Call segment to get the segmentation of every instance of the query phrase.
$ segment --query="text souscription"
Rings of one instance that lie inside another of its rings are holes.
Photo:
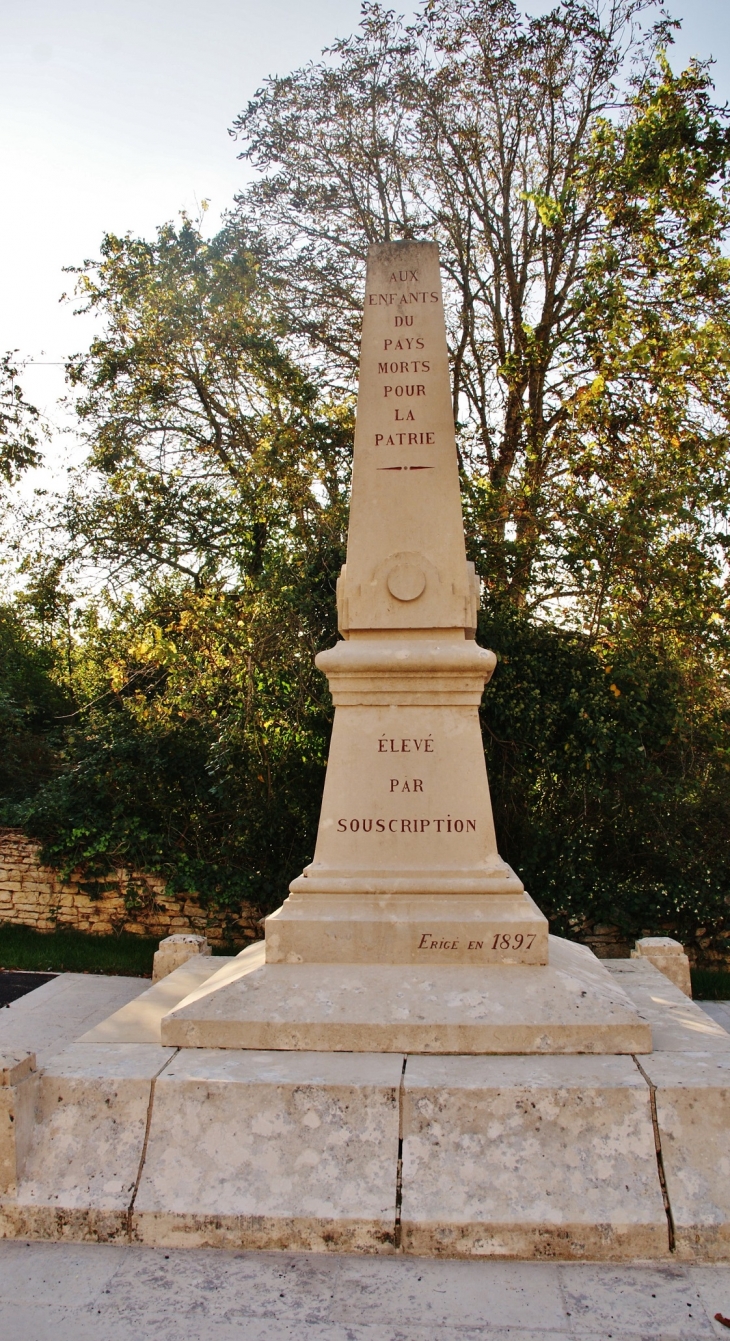
[[[453,819],[449,815],[445,818],[426,819],[412,818],[392,818],[388,820],[381,818],[349,819],[339,818],[337,822],[337,832],[344,832],[385,833],[424,833],[433,827],[438,833],[453,833],[476,832],[476,824],[474,820]]]

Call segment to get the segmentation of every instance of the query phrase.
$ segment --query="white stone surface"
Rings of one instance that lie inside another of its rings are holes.
[[[619,1341],[703,1341],[728,1334],[712,1320],[717,1311],[728,1313],[730,1267],[662,1266],[440,1261],[394,1257],[156,1249],[140,1246],[0,1243],[0,1327],[11,1341],[569,1341],[592,1339]]]
[[[0,1051],[19,1047],[36,1052],[37,1064],[41,1066],[86,1031],[149,988],[150,979],[68,973],[59,976],[0,1010]]]
[[[150,1045],[114,1045],[74,1044],[49,1062],[39,1079],[35,1132],[16,1199],[5,1199],[0,1208],[0,1236],[12,1236],[112,1238],[126,1232],[126,1215],[132,1199],[141,1160],[153,1080],[174,1052]]]
[[[215,957],[196,954],[168,973],[141,994],[82,1035],[78,1041],[92,1043],[160,1043],[160,1026],[162,1017],[227,964],[235,962],[235,957]]]
[[[632,1001],[640,1018],[651,1025],[654,1051],[692,1051],[718,1048],[723,1052],[727,1045],[727,1033],[699,1004],[692,1001],[647,959],[616,959],[601,961],[615,981],[621,985]]]
[[[656,1088],[656,1104],[665,1173],[679,1251],[682,1255],[707,1260],[727,1261],[730,1256],[730,1037],[726,1036],[726,1049],[693,1053],[658,1053],[641,1060],[645,1072]]]
[[[474,966],[504,963],[546,965],[548,958],[547,921],[527,893],[515,896],[455,893],[445,894],[368,894],[361,891],[358,895],[331,893],[294,893],[266,922],[266,959],[268,963],[351,963],[408,964],[421,966],[467,964]],[[426,885],[430,877],[410,873],[407,883]],[[394,877],[393,884],[406,883]]]
[[[658,1178],[648,1087],[630,1057],[463,1058],[409,1057],[405,1074],[403,1161],[403,1241],[407,1251],[449,1255],[594,1258],[668,1255],[668,1231]]]
[[[250,1053],[199,1050],[180,1052],[157,1082],[145,1166],[135,1204],[134,1235],[146,1242],[219,1246],[354,1248],[364,1251],[392,1251],[399,1121],[398,1096],[402,1065],[401,1057],[354,1054]]]
[[[242,976],[247,964],[243,955],[163,1019],[161,1037],[164,1044],[189,1047],[443,1053],[454,1054],[504,1053],[649,1052],[652,1035],[619,985],[585,946],[550,937],[550,965],[542,967],[488,965],[482,968],[433,966],[427,971],[401,965],[269,964]]]

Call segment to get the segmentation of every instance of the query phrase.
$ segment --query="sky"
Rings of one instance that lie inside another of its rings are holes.
[[[268,74],[280,74],[318,57],[322,48],[357,27],[360,0],[123,0],[0,0],[0,180],[4,202],[0,214],[0,350],[17,349],[32,362],[22,378],[28,397],[53,418],[56,399],[63,391],[63,358],[88,344],[92,318],[73,317],[72,306],[58,301],[74,280],[62,270],[96,254],[105,231],[153,236],[156,226],[186,211],[197,218],[201,199],[211,200],[207,224],[213,227],[247,177],[227,128]],[[669,10],[685,24],[671,60],[676,64],[692,55],[715,56],[719,98],[730,101],[730,0],[673,0]],[[523,9],[538,13],[549,7],[545,0],[523,0]],[[412,14],[415,3],[397,5],[392,6]]]

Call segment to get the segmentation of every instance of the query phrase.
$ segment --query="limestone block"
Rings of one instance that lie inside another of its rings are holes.
[[[646,958],[658,969],[662,972],[689,998],[692,994],[689,959],[681,943],[668,937],[646,937],[636,941],[635,948],[631,953],[631,958]]]
[[[204,936],[188,933],[183,934],[174,934],[162,940],[153,960],[153,982],[158,981],[191,958],[196,955],[211,955],[211,948]]]
[[[172,1051],[148,1045],[73,1045],[52,1060],[39,1078],[37,1101],[37,1116],[32,1143],[14,1204],[4,1203],[0,1232],[51,1238],[85,1238],[110,1239],[123,1236],[142,1154],[152,1081],[172,1055]]]
[[[35,1100],[38,1078],[35,1053],[29,1051],[19,1050],[0,1054],[0,1194],[14,1196],[25,1164],[33,1133],[35,1114]]]
[[[407,1058],[403,1113],[402,1231],[404,1250],[427,1255],[587,1258],[663,1257],[669,1253],[668,1232],[658,1175],[648,1087],[631,1057]]]
[[[679,1256],[700,1260],[727,1261],[730,1255],[730,1038],[726,1033],[724,1050],[656,1053],[642,1060],[642,1065],[651,1082],[656,1086],[656,1106],[663,1161]]]
[[[374,1252],[392,1251],[395,1218],[401,1057],[360,1054],[249,1053],[197,1050],[180,1053],[157,1083],[144,1170],[135,1203],[133,1230],[135,1238],[147,1243]]]

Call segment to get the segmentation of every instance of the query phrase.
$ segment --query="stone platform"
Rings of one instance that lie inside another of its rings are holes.
[[[495,1054],[650,1053],[652,1033],[621,986],[586,947],[550,936],[550,965],[423,965],[305,963],[301,964],[263,963],[251,970],[258,947],[248,950],[205,981],[162,1020],[161,1042],[184,1047],[461,1054]]]
[[[107,1042],[76,1042],[37,1072],[20,1056],[0,1075],[0,1166],[6,1191],[0,1200],[0,1235],[8,1237],[244,1248],[277,1248],[473,1258],[726,1261],[730,1259],[730,1157],[727,1136],[730,1105],[730,1036],[649,963],[616,960],[608,966],[654,1034],[654,1052],[647,1056],[426,1056],[163,1047],[159,1042],[112,1042],[106,1021]],[[125,1007],[117,1013],[117,1031],[144,1027],[149,1038],[175,992],[189,987],[188,964],[148,992],[148,1011],[124,1023]]]

